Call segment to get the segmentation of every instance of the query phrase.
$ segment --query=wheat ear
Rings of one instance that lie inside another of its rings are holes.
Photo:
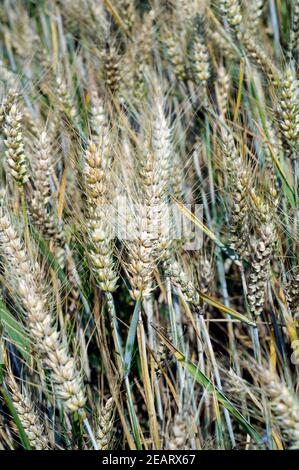
[[[216,92],[217,100],[219,111],[222,117],[225,117],[227,112],[228,104],[229,91],[230,85],[230,78],[224,66],[220,65],[218,68],[217,76],[217,80],[215,88],[216,88]]]
[[[269,276],[270,264],[271,258],[273,251],[273,247],[276,237],[274,218],[273,210],[269,203],[264,203],[257,198],[259,208],[258,213],[258,221],[259,225],[256,235],[252,241],[251,260],[251,271],[249,276],[248,289],[248,301],[251,313],[256,316],[261,314],[263,311],[265,300],[265,292]]]
[[[299,36],[299,2],[298,0],[294,0],[293,2],[292,15],[292,19],[290,35],[290,40],[289,49],[290,57],[293,57],[296,62],[298,59]]]
[[[227,21],[233,35],[239,37],[241,33],[241,28],[242,18],[239,0],[219,0],[219,5],[222,13]]]
[[[114,400],[111,396],[107,401],[103,408],[101,410],[99,414],[98,430],[97,431],[96,439],[99,450],[109,450],[109,445],[111,441],[113,426],[113,415],[115,406],[114,405]]]
[[[298,144],[299,132],[299,111],[298,88],[298,84],[293,75],[291,68],[288,68],[285,72],[284,76],[280,83],[279,91],[280,95],[280,101],[278,109],[279,123],[283,144],[286,154],[292,158],[296,159],[298,158],[296,148]]]
[[[21,392],[18,386],[13,377],[12,372],[6,377],[6,382],[9,388],[14,406],[18,414],[18,416],[25,431],[29,441],[32,448],[36,450],[46,450],[49,446],[48,440],[46,436],[44,427],[40,420],[40,418],[37,413],[32,402],[25,392],[26,391]]]
[[[93,269],[100,288],[106,292],[113,292],[116,288],[118,278],[113,257],[112,227],[109,223],[111,216],[111,207],[109,181],[109,174],[111,163],[111,148],[109,144],[109,131],[104,109],[102,104],[98,96],[94,95],[91,108],[92,116],[91,122],[92,138],[84,154],[84,164],[83,171],[87,204],[88,218],[88,235],[90,242],[89,253]]]
[[[192,281],[190,280],[185,272],[180,265],[173,257],[169,256],[164,263],[164,268],[167,275],[170,279],[173,284],[180,289],[186,300],[196,306],[200,305],[200,300],[199,295]]]
[[[294,315],[298,310],[299,312],[299,271],[297,267],[297,271],[293,274],[291,274],[286,286],[285,290],[288,304],[291,311]]]
[[[292,391],[287,386],[282,383],[277,375],[262,367],[258,367],[258,372],[260,380],[263,385],[270,404],[271,409],[275,422],[280,427],[284,437],[287,441],[289,445],[296,447],[299,445],[299,404],[298,399]]]
[[[52,149],[49,138],[46,131],[43,131],[37,140],[35,148],[34,156],[32,160],[32,167],[35,175],[34,182],[34,187],[32,191],[32,194],[28,195],[28,201],[29,211],[34,224],[38,227],[45,238],[54,241],[57,246],[63,247],[65,243],[62,227],[55,218],[53,214],[49,210],[49,204],[51,193],[49,180],[52,163]]]
[[[230,198],[231,222],[230,226],[231,242],[232,247],[242,256],[246,257],[248,254],[247,246],[248,238],[249,215],[248,198],[249,174],[247,170],[246,165],[240,153],[237,151],[232,134],[224,128],[222,128],[222,139],[223,145],[222,149],[225,157],[225,163],[227,170],[230,189]]]
[[[5,97],[2,101],[0,108],[0,123],[1,127],[5,120],[5,116],[9,113],[13,104],[16,103],[17,99],[19,95],[18,91],[14,88],[10,88],[8,91],[7,95]]]
[[[33,263],[30,259],[27,252],[10,219],[6,212],[1,207],[0,222],[0,245],[5,258],[5,265],[12,274],[11,284],[19,298],[25,312],[30,335],[34,342],[34,346],[39,358],[50,372],[54,383],[54,390],[57,397],[62,400],[69,411],[77,411],[84,407],[85,401],[81,377],[76,367],[75,361],[68,351],[67,343],[61,332],[57,328],[52,317],[47,300],[47,293],[42,281],[42,273],[37,263]]]
[[[23,117],[21,112],[19,112],[15,101],[11,106],[8,113],[5,117],[4,128],[5,139],[4,141],[6,148],[6,159],[10,171],[17,184],[20,186],[27,182],[28,178],[27,162],[24,153],[24,147],[22,129],[21,125]]]
[[[206,89],[209,78],[210,80],[211,72],[210,59],[206,43],[205,20],[205,16],[197,14],[194,21],[194,38],[192,42],[192,63],[195,80],[198,85],[202,87],[202,92],[206,95]]]

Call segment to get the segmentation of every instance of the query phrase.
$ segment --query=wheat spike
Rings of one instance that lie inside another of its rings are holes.
[[[231,217],[230,231],[231,235],[230,241],[232,246],[240,255],[245,257],[248,255],[247,244],[248,240],[249,218],[248,196],[249,176],[244,160],[237,150],[235,145],[233,136],[223,128],[222,131],[222,137],[223,145],[222,149],[225,157],[225,162],[227,169],[228,178],[230,183],[230,195],[231,199],[230,203]]]
[[[197,14],[194,23],[194,39],[192,43],[192,63],[195,80],[198,85],[202,86],[203,90],[203,93],[206,93],[206,89],[207,83],[211,75],[209,55],[208,50],[206,45],[205,22],[205,16]]]
[[[8,216],[2,207],[0,218],[0,242],[2,253],[6,256],[5,265],[12,275],[11,283],[24,308],[31,337],[34,341],[34,346],[40,359],[50,371],[54,384],[54,388],[57,398],[61,399],[69,411],[75,411],[80,409],[86,404],[80,374],[77,369],[74,358],[69,354],[66,341],[55,325],[48,304],[46,290],[42,282],[42,274],[37,263],[31,262],[20,238],[16,232]]]
[[[21,112],[19,112],[15,101],[11,106],[8,113],[5,117],[4,128],[5,139],[4,141],[6,148],[6,160],[11,174],[19,186],[23,186],[27,182],[28,178],[27,162],[24,153],[24,147],[22,129],[22,121],[23,117]]]
[[[237,37],[239,37],[241,32],[241,28],[242,18],[239,0],[219,0],[219,5],[222,13],[227,21],[230,28],[233,34]]]
[[[114,403],[114,400],[111,396],[107,401],[103,408],[101,410],[99,414],[99,418],[97,434],[96,439],[99,450],[109,450],[109,445],[111,441],[113,426]]]
[[[111,163],[111,147],[109,144],[109,130],[104,108],[98,96],[93,94],[91,110],[91,129],[92,133],[91,140],[84,154],[84,166],[83,170],[87,200],[88,222],[88,235],[90,242],[89,252],[92,265],[100,288],[106,292],[113,292],[116,288],[118,278],[113,257],[112,225],[110,224],[111,218],[111,201],[109,195],[110,191],[109,184],[109,175]]]
[[[278,110],[279,124],[283,143],[286,153],[292,158],[297,159],[296,145],[298,145],[299,129],[299,112],[298,89],[297,81],[293,77],[292,71],[289,67],[285,73],[283,78],[280,83],[280,93],[281,97]]]
[[[229,75],[226,70],[225,67],[220,65],[218,68],[218,72],[216,86],[216,92],[217,100],[219,111],[222,117],[225,117],[227,113],[229,93],[230,83],[230,79]]]
[[[180,289],[186,300],[196,306],[200,305],[200,300],[199,295],[192,281],[188,279],[188,277],[185,272],[177,261],[173,258],[169,256],[167,260],[164,263],[164,269],[174,285]]]
[[[299,274],[298,269],[296,270],[294,274],[291,274],[289,279],[285,288],[288,304],[290,309],[293,314],[296,314],[299,309]]]
[[[283,435],[289,445],[296,447],[299,445],[299,405],[298,400],[294,393],[285,385],[280,380],[276,374],[264,368],[260,367],[259,366],[258,371],[261,383],[262,383],[267,394],[275,423],[279,425]]]
[[[276,236],[273,210],[269,203],[263,203],[259,200],[258,220],[259,226],[257,230],[257,236],[252,240],[251,263],[251,271],[249,276],[248,289],[248,302],[251,313],[256,316],[261,314],[263,312],[265,300],[265,291],[269,277],[270,263],[273,252],[273,247]]]
[[[11,372],[7,377],[6,381],[10,391],[12,400],[17,413],[20,420],[25,431],[29,441],[32,449],[39,450],[45,450],[49,448],[49,445],[45,430],[35,409],[33,404],[30,399],[24,391],[21,392]]]

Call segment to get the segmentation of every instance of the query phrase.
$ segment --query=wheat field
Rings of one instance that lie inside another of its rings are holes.
[[[278,450],[299,449],[299,184],[299,67],[299,0],[0,0],[0,450]]]

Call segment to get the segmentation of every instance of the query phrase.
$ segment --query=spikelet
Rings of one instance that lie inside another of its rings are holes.
[[[297,81],[293,77],[292,71],[289,67],[285,73],[283,78],[281,81],[279,90],[280,92],[280,99],[278,111],[278,116],[280,129],[284,148],[287,155],[294,159],[298,159],[296,149],[298,144],[299,130],[299,112],[298,89]]]
[[[119,58],[116,50],[113,45],[107,45],[105,52],[102,54],[104,66],[104,70],[105,80],[107,88],[110,92],[113,95],[117,94],[120,84],[119,62]]]
[[[99,145],[105,145],[105,140],[107,140],[109,130],[106,113],[104,108],[103,103],[98,94],[94,89],[91,93],[90,106],[90,111],[89,109],[90,117],[90,121],[89,119],[91,133],[93,142]]]
[[[34,179],[35,191],[34,196],[35,204],[41,207],[47,207],[50,200],[50,195],[51,195],[49,178],[52,164],[51,157],[52,148],[46,131],[43,131],[40,135],[36,143],[35,156],[32,161],[32,165],[34,173]]]
[[[271,177],[271,182],[273,185],[273,180],[277,186],[278,190],[278,184],[274,166],[273,161],[272,152],[278,160],[280,155],[282,144],[277,131],[269,119],[267,121],[267,133],[268,135],[267,142],[263,142],[263,146],[265,158],[265,165],[269,172]]]
[[[155,11],[151,9],[148,13],[144,13],[142,23],[140,26],[140,32],[137,31],[136,43],[134,43],[132,48],[126,52],[129,54],[128,61],[125,72],[125,82],[128,83],[128,88],[133,90],[133,94],[136,99],[136,102],[142,102],[147,92],[147,82],[146,77],[149,66],[150,63],[154,37],[153,23],[155,16]],[[136,47],[137,43],[139,47]]]
[[[192,25],[192,21],[197,8],[196,0],[174,0],[174,4],[175,12],[179,20],[180,18],[184,25],[185,23],[187,28]],[[178,21],[177,18],[176,21]]]
[[[150,174],[146,177],[144,174],[144,183],[147,187],[147,188],[151,193],[155,192],[157,197],[161,196],[165,191],[169,175],[172,150],[172,133],[167,119],[163,110],[161,98],[157,98],[154,111],[155,118],[153,123],[152,136],[152,148],[153,152],[152,157],[154,161],[152,169],[149,161],[149,166],[147,170]],[[157,178],[154,182],[151,180]]]
[[[251,34],[256,36],[257,32],[265,3],[265,0],[252,0],[254,1],[250,2],[248,14],[248,23],[247,27],[250,33]]]
[[[248,302],[251,313],[255,316],[262,314],[264,308],[265,298],[265,292],[269,276],[270,264],[273,251],[273,247],[276,237],[273,209],[268,202],[263,204],[257,197],[259,207],[257,216],[258,220],[257,236],[252,240],[251,255],[251,270],[248,283]]]
[[[137,68],[140,66],[142,69],[142,65],[141,61],[139,62],[137,57],[135,58],[137,51],[135,45],[131,44],[127,49],[125,53],[120,57],[119,65],[120,81],[120,88],[119,93],[122,102],[132,99],[132,95],[137,96],[140,83],[139,82],[138,72]]]
[[[216,93],[218,106],[221,117],[225,117],[227,113],[228,102],[230,83],[230,78],[224,66],[220,65],[218,68],[217,76],[216,89]]]
[[[30,17],[27,8],[23,8],[19,11],[19,15],[16,15],[14,19],[14,26],[18,32],[18,34],[11,34],[11,41],[16,54],[22,62],[27,61],[32,57],[33,51],[35,51],[38,43],[38,37],[36,33],[35,28],[33,24],[30,20]]]
[[[289,51],[290,59],[292,56],[297,63],[298,58],[299,38],[299,1],[297,0],[293,0],[292,11],[292,19],[290,35]]]
[[[201,256],[199,262],[198,274],[199,278],[198,283],[199,281],[199,291],[205,294],[209,292],[211,281],[212,283],[213,275],[213,269],[211,260],[204,256]]]
[[[280,428],[284,438],[289,446],[297,447],[299,444],[299,405],[298,398],[287,386],[282,383],[277,375],[262,367],[257,368],[260,380],[263,385],[269,401],[274,421]]]
[[[18,110],[16,103],[14,103],[5,117],[4,130],[5,138],[4,142],[7,150],[5,151],[8,166],[13,177],[19,186],[23,186],[28,180],[27,162],[24,153],[24,147],[22,129],[21,124],[23,116]]]
[[[66,256],[65,264],[65,268],[68,274],[68,279],[70,286],[66,300],[66,310],[71,319],[76,317],[78,315],[79,309],[81,305],[80,300],[80,277],[79,279],[75,263],[71,252],[67,251],[68,256]]]
[[[43,131],[37,140],[35,148],[34,157],[31,162],[34,175],[34,187],[33,192],[28,199],[29,212],[34,223],[39,229],[45,238],[54,241],[57,246],[63,247],[65,243],[63,231],[61,225],[59,225],[54,216],[48,209],[51,194],[49,178],[52,163],[51,154],[52,150],[49,138],[46,131]]]
[[[101,410],[99,414],[98,430],[97,431],[96,439],[99,450],[110,450],[109,445],[111,441],[113,428],[113,417],[115,405],[114,404],[114,400],[111,396],[107,401],[103,408]]]
[[[120,12],[124,21],[124,22],[127,27],[129,31],[131,31],[134,25],[135,21],[135,10],[134,1],[132,0],[121,0],[120,5]]]
[[[281,75],[280,71],[276,67],[271,60],[265,51],[257,44],[256,39],[251,36],[247,31],[242,36],[242,44],[249,59],[251,59],[255,64],[261,68],[263,72],[266,79],[271,81],[273,85],[278,85]]]
[[[103,2],[100,2],[96,0],[88,0],[88,3],[84,0],[56,0],[59,4],[64,20],[66,30],[72,32],[72,34],[78,35],[79,31],[86,35],[91,41],[98,42],[101,37],[107,37],[109,30],[109,22],[106,17],[106,13]],[[81,21],[77,21],[79,17]]]
[[[215,51],[216,50],[220,50],[222,55],[226,58],[232,60],[236,58],[236,52],[235,50],[225,37],[224,37],[217,31],[211,28],[207,28],[207,36],[209,40],[213,43]]]
[[[88,233],[90,241],[90,246],[89,251],[93,269],[100,288],[106,292],[112,292],[116,289],[117,279],[117,274],[114,267],[111,227],[109,224],[110,210],[106,172],[109,170],[106,167],[107,161],[105,161],[105,151],[91,142],[84,154],[85,163],[84,167],[85,187],[87,195],[88,213]]]
[[[29,147],[31,146],[31,140],[32,136],[36,138],[40,135],[40,130],[37,124],[37,121],[34,119],[32,114],[28,107],[23,107],[22,112],[23,114],[24,124],[23,126],[26,131],[25,140],[26,145]]]
[[[291,274],[285,289],[286,293],[287,300],[290,310],[294,316],[299,310],[299,272],[297,268],[297,272],[293,274]]]
[[[9,69],[7,67],[4,62],[0,59],[0,78],[1,82],[5,82],[6,86],[10,89],[16,89],[17,87],[17,75]]]
[[[57,76],[56,79],[56,96],[58,100],[58,104],[60,109],[64,114],[65,112],[66,117],[72,120],[76,119],[77,113],[76,108],[74,104],[73,100],[68,91],[68,88],[66,83],[63,77],[61,76]]]
[[[172,358],[169,350],[165,344],[161,342],[154,353],[154,370],[157,376],[159,377],[162,371],[165,367],[166,365]],[[171,338],[168,339],[171,341]]]
[[[166,448],[170,450],[187,450],[192,449],[189,442],[190,436],[190,420],[188,419],[186,414],[179,413],[175,416],[173,424],[171,427],[171,435],[166,444]]]
[[[169,212],[167,204],[166,195],[168,184],[170,158],[171,154],[171,132],[163,110],[161,95],[155,100],[153,113],[155,117],[153,123],[151,145],[146,153],[142,152],[140,157],[137,177],[140,184],[140,204],[131,204],[132,210],[129,223],[129,233],[133,234],[132,241],[127,242],[128,254],[128,266],[132,287],[132,297],[137,298],[141,295],[148,296],[151,290],[151,283],[154,270],[158,261],[165,253],[169,244]]]
[[[109,34],[109,29],[110,25],[109,20],[107,17],[107,12],[105,8],[104,2],[99,2],[96,0],[90,0],[90,8],[91,14],[88,14],[88,18],[94,18],[94,21],[92,25],[92,34],[93,32],[96,39],[100,36],[107,38]],[[84,6],[87,4],[84,2]],[[78,16],[76,19],[77,20]]]
[[[241,30],[242,16],[240,7],[239,0],[219,0],[219,5],[222,13],[227,21],[228,24],[233,35],[240,38]]]
[[[45,433],[44,427],[30,399],[24,391],[21,392],[18,386],[13,377],[11,372],[7,377],[6,381],[10,391],[13,404],[26,434],[30,443],[30,446],[35,450],[45,450],[49,447],[48,440]]]
[[[154,21],[156,13],[153,9],[143,15],[143,21],[140,28],[140,32],[138,38],[141,60],[144,63],[148,63],[152,49],[154,33],[153,26]]]
[[[152,210],[143,204],[135,206],[133,202],[130,207],[132,207],[127,227],[130,240],[126,242],[128,257],[127,265],[131,286],[131,296],[136,300],[141,296],[145,297],[149,296],[152,289],[153,273],[156,266],[156,262],[158,258],[157,249],[157,235],[153,233],[152,220]]]
[[[140,168],[139,173],[144,193],[144,201],[147,207],[151,212],[152,236],[157,237],[157,247],[159,257],[163,256],[169,244],[170,225],[167,195],[170,172],[170,164],[173,151],[172,144],[172,131],[162,105],[163,101],[161,95],[156,98],[154,109],[154,117],[151,140],[151,148],[145,158],[140,160]]]
[[[13,104],[16,103],[17,99],[19,95],[18,91],[14,88],[10,88],[7,93],[5,97],[2,101],[0,108],[0,124],[1,128],[5,119],[5,117],[10,111]]]
[[[180,81],[184,81],[186,77],[185,65],[180,48],[175,40],[172,32],[167,30],[163,36],[163,40],[166,46],[168,58],[172,66],[175,77]]]
[[[47,299],[46,289],[42,282],[42,273],[37,263],[31,261],[5,210],[2,207],[0,217],[0,245],[1,251],[5,257],[5,266],[11,278],[11,283],[25,311],[27,322],[27,326],[37,354],[39,358],[50,372],[54,385],[54,391],[58,399],[62,400],[68,411],[76,411],[81,409],[85,403],[82,382],[74,360],[69,353],[66,341],[55,325],[51,314]]]
[[[249,227],[249,220],[248,195],[249,175],[245,163],[236,148],[233,137],[230,132],[227,132],[226,129],[222,128],[222,137],[223,145],[222,149],[225,157],[225,164],[227,168],[230,191],[230,199],[231,221],[230,226],[231,240],[231,245],[241,256],[246,257],[248,253],[247,247],[248,243]]]
[[[192,42],[192,64],[194,76],[195,80],[198,85],[202,87],[203,93],[206,93],[206,87],[211,75],[210,66],[209,55],[206,43],[205,24],[205,16],[197,14],[194,23],[194,38]]]
[[[165,222],[164,218],[167,218],[167,207],[163,200],[158,200],[147,203],[147,197],[143,198],[141,205],[131,201],[129,205],[129,210],[127,226],[127,232],[129,236],[129,240],[127,240],[126,245],[128,255],[127,268],[131,284],[131,294],[134,299],[138,299],[141,296],[145,297],[149,296],[152,289],[153,277],[153,272],[167,245],[167,234],[165,234],[164,226]]]
[[[112,227],[109,222],[111,219],[111,208],[109,194],[109,183],[108,179],[111,163],[111,148],[109,144],[109,131],[104,109],[98,97],[94,93],[91,108],[91,122],[92,138],[84,154],[84,165],[83,169],[84,183],[87,199],[88,223],[88,235],[90,243],[89,253],[93,269],[100,288],[106,292],[113,292],[116,288],[118,276],[115,269],[113,256]]]
[[[62,249],[59,256],[61,263],[61,267],[63,264],[63,257],[64,259],[63,249],[65,245],[65,238],[62,226],[58,222],[54,216],[43,207],[35,204],[35,199],[29,199],[28,205],[29,205],[28,211],[30,215],[31,219],[35,226],[39,229],[43,236],[47,240],[52,240],[54,243],[56,248],[59,247]]]
[[[72,276],[69,271],[68,279],[71,287],[71,288],[68,294],[66,302],[66,310],[71,319],[74,318],[80,307],[80,291],[76,282]]]
[[[200,300],[199,295],[192,281],[190,280],[185,272],[177,261],[169,256],[164,263],[164,268],[167,275],[170,279],[173,284],[180,289],[182,293],[186,300],[196,306],[200,305]]]

